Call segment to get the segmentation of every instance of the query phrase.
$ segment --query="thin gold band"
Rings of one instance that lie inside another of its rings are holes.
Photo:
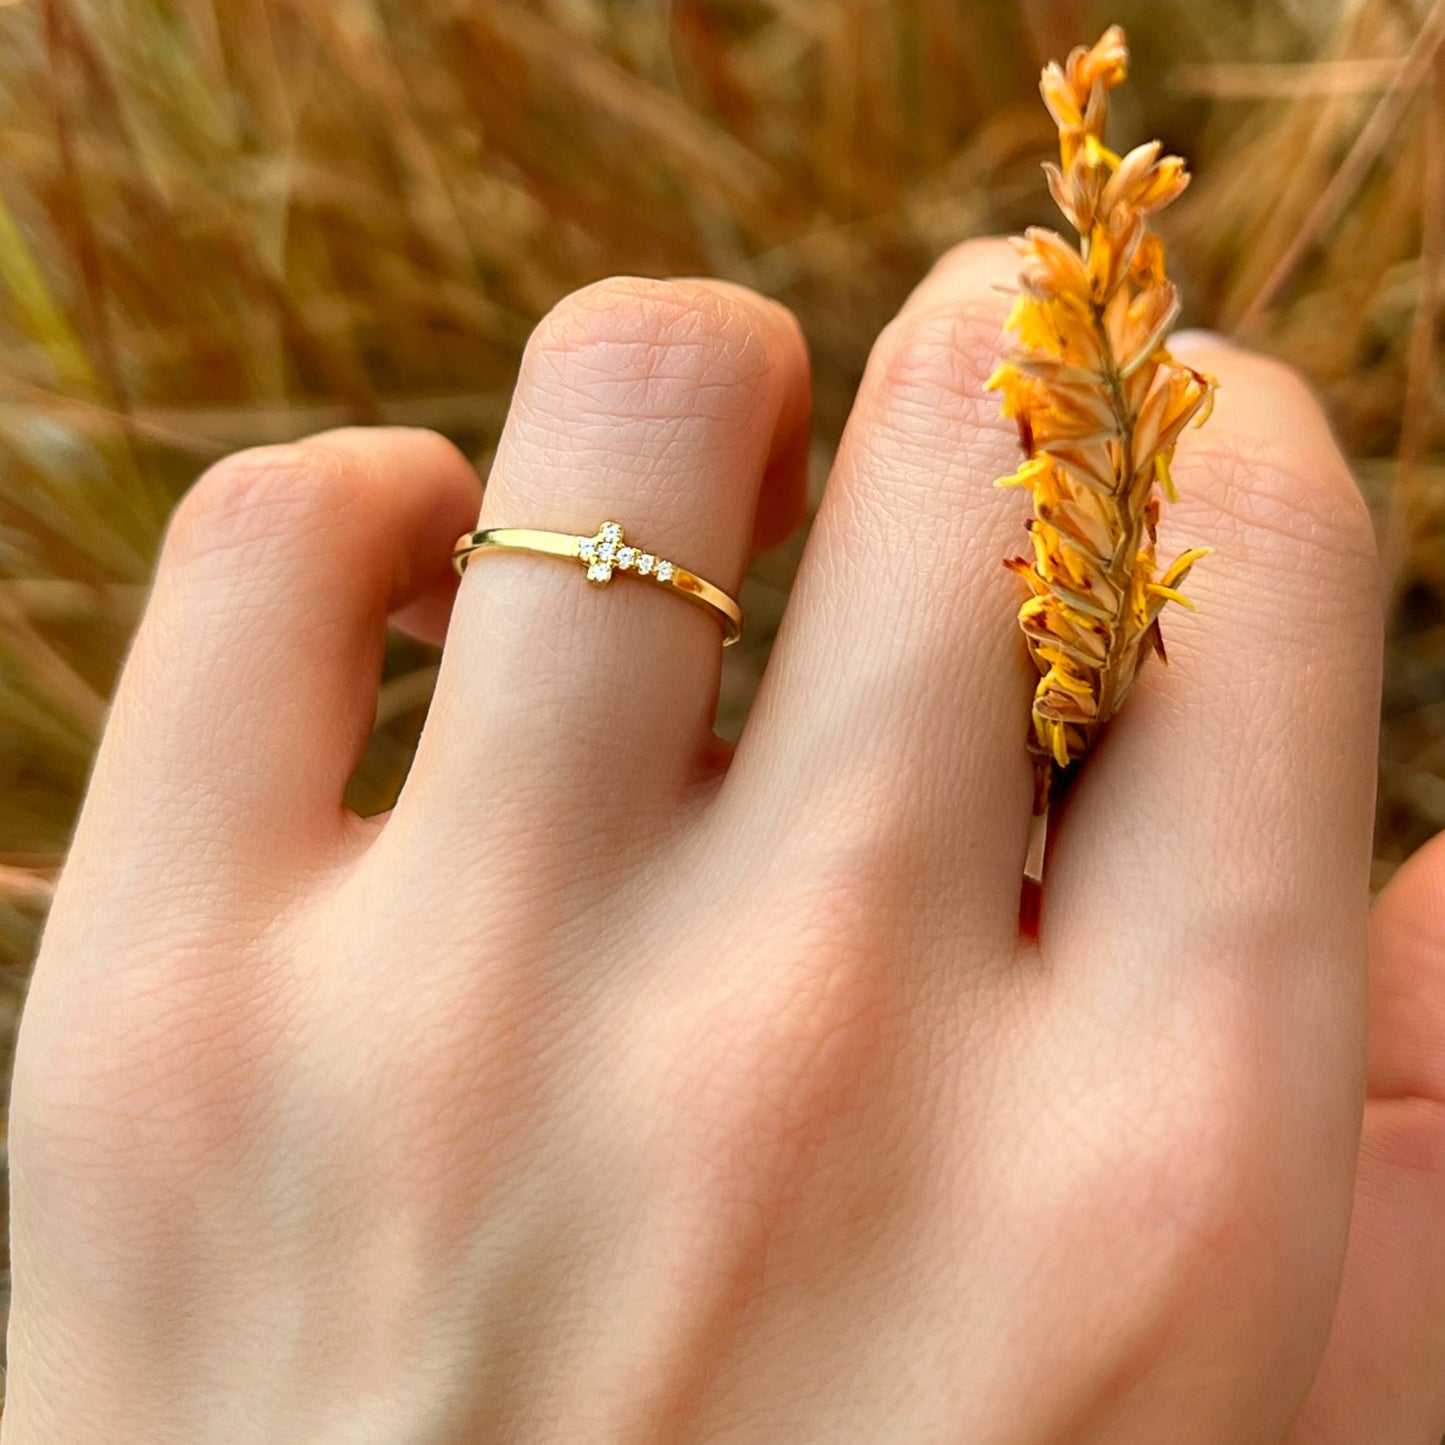
[[[588,581],[604,586],[618,570],[673,591],[711,611],[725,626],[724,647],[737,642],[743,633],[743,614],[736,600],[720,589],[667,559],[656,556],[626,541],[621,525],[606,521],[593,536],[518,527],[490,528],[464,534],[454,546],[453,563],[460,576],[474,554],[488,550],[514,550],[578,560],[586,569]]]

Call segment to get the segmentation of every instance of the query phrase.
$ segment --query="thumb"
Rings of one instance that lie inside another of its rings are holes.
[[[1434,1445],[1445,1433],[1445,1123],[1445,837],[1442,833],[1409,861],[1379,898],[1372,917],[1369,992],[1369,1075],[1354,1207],[1340,1300],[1322,1368],[1289,1445]]]

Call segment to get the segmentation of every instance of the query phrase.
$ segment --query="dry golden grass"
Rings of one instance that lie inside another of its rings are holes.
[[[874,335],[935,252],[957,239],[1050,218],[1039,166],[1056,139],[1034,88],[1041,63],[1121,20],[1134,41],[1136,82],[1120,97],[1120,134],[1157,137],[1190,158],[1198,182],[1162,223],[1187,315],[1290,358],[1321,388],[1376,511],[1393,601],[1378,855],[1380,876],[1445,820],[1445,446],[1438,350],[1445,257],[1445,0],[1118,0],[1022,0],[1009,5],[904,0],[0,0],[0,288],[0,957],[11,1018],[167,509],[202,465],[228,450],[350,420],[398,419],[442,428],[486,466],[527,330],[557,296],[606,272],[719,273],[777,295],[801,315],[816,359],[820,477]],[[374,807],[395,787],[430,689],[433,658],[398,642],[356,802]],[[798,549],[762,560],[748,589],[753,643],[728,659],[723,725],[736,729],[761,666]]]

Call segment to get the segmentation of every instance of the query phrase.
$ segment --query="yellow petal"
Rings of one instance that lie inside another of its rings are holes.
[[[1032,489],[1040,479],[1042,474],[1046,474],[1050,468],[1050,462],[1047,456],[1040,455],[1025,461],[1015,473],[1000,478],[994,483],[995,487],[1004,488],[1020,486]]]
[[[1065,668],[1055,664],[1045,680],[1076,696],[1093,697],[1093,687],[1091,682],[1074,674]]]
[[[1050,728],[1051,736],[1050,741],[1054,758],[1061,768],[1066,768],[1069,764],[1069,755],[1066,731],[1064,725],[1060,723],[1053,723]]]
[[[1199,547],[1182,552],[1170,566],[1160,580],[1159,585],[1168,588],[1176,587],[1182,580],[1196,562],[1207,556],[1212,555],[1214,549],[1209,547]]]
[[[990,376],[985,384],[985,390],[991,391],[1003,389],[1007,384],[1010,376],[1017,376],[1016,369],[1009,363],[1005,362],[1000,364]]]
[[[1175,588],[1158,583],[1149,583],[1146,590],[1150,595],[1178,603],[1191,611],[1197,611],[1197,604]]]
[[[1172,503],[1179,501],[1179,495],[1173,480],[1168,458],[1162,453],[1155,457],[1155,465],[1156,477],[1167,499]]]

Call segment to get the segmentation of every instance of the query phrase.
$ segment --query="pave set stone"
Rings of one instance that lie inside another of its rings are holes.
[[[604,584],[610,580],[614,570],[633,571],[644,577],[650,576],[661,582],[671,581],[675,571],[674,563],[626,544],[622,527],[614,522],[605,522],[594,537],[578,537],[578,556],[588,564],[587,576],[590,581]]]

